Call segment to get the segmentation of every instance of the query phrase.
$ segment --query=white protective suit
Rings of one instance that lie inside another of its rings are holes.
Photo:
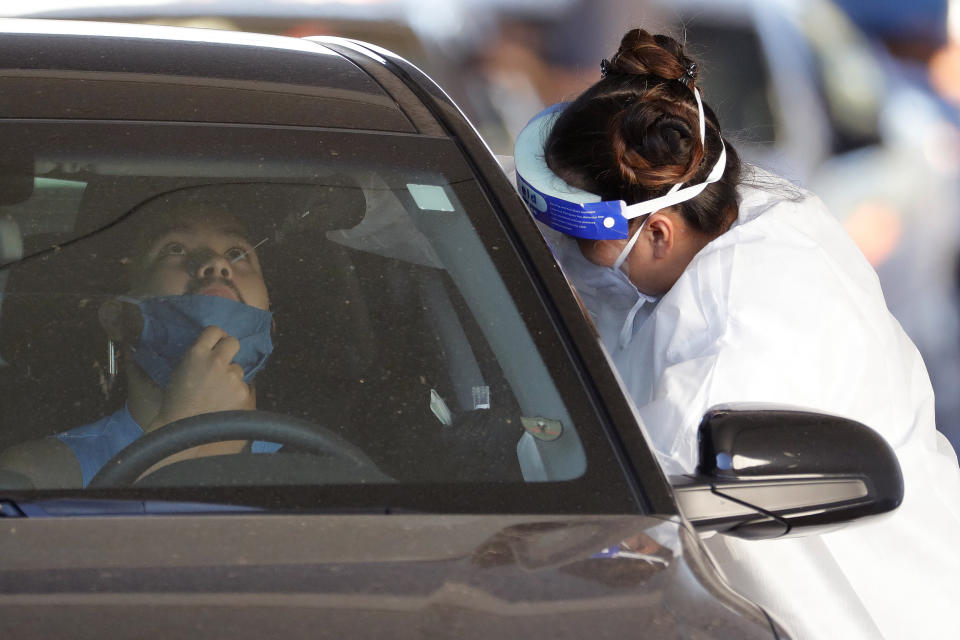
[[[904,503],[894,513],[824,534],[767,541],[749,541],[716,534],[706,543],[733,587],[771,611],[799,639],[872,639],[960,638],[960,472],[953,449],[935,429],[932,388],[919,353],[886,308],[876,273],[819,199],[785,181],[757,170],[740,189],[740,210],[736,224],[698,253],[673,287],[659,301],[638,306],[639,294],[624,276],[585,261],[574,239],[544,230],[558,258],[588,308],[667,473],[691,473],[697,464],[696,432],[702,416],[713,405],[730,402],[782,403],[845,416],[869,425],[885,437],[898,455],[905,481]]]

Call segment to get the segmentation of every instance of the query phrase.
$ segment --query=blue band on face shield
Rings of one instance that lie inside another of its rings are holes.
[[[534,187],[521,176],[518,169],[517,178],[517,187],[535,218],[561,232],[578,237],[598,240],[603,239],[626,238],[628,233],[628,220],[621,215],[625,203],[621,201],[603,201],[585,204],[574,203],[559,197],[552,196]]]
[[[514,152],[518,190],[536,219],[556,230],[575,237],[597,240],[628,238],[628,223],[630,219],[664,209],[696,197],[710,184],[722,178],[726,165],[725,144],[714,166],[704,182],[684,187],[680,184],[674,185],[666,194],[649,200],[627,205],[624,200],[602,201],[598,195],[571,186],[550,170],[545,159],[544,144],[557,118],[568,103],[558,103],[545,109],[533,117],[517,137]],[[700,142],[705,143],[705,116],[699,92],[695,87],[693,91],[698,107]]]
[[[572,236],[591,239],[622,239],[628,236],[628,220],[621,214],[626,206],[625,201],[602,201],[599,196],[571,186],[554,174],[546,164],[543,148],[547,136],[560,112],[566,107],[568,103],[559,103],[545,109],[532,118],[517,138],[515,145],[515,159],[517,175],[517,188],[535,218],[552,228]]]

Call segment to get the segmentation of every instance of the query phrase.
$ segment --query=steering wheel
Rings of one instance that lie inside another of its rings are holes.
[[[277,413],[249,410],[207,413],[189,417],[168,424],[139,438],[117,454],[102,467],[89,484],[89,488],[129,487],[147,470],[155,464],[178,452],[200,445],[231,440],[258,440],[291,446],[309,453],[334,456],[355,466],[357,471],[379,476],[385,475],[362,450],[328,429],[297,418]]]

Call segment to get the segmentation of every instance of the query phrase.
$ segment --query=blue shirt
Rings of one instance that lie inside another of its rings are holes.
[[[143,431],[133,418],[126,406],[115,413],[96,422],[72,429],[54,436],[71,448],[77,458],[81,468],[83,484],[84,488],[102,467],[119,452],[143,435]],[[268,442],[254,441],[251,448],[252,453],[273,453],[280,449],[282,445]]]

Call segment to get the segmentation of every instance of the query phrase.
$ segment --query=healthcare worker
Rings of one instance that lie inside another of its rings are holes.
[[[697,423],[712,405],[731,402],[774,402],[845,416],[875,428],[897,452],[905,483],[905,500],[894,513],[822,534],[768,541],[748,541],[718,534],[705,542],[733,587],[771,611],[797,638],[960,638],[954,610],[960,599],[960,472],[953,449],[935,429],[932,389],[919,353],[886,309],[876,274],[817,197],[773,175],[742,165],[696,86],[697,68],[674,39],[635,29],[626,34],[616,55],[601,63],[601,79],[571,103],[556,105],[535,116],[517,138],[515,154],[518,187],[591,315],[668,474],[695,471]]]

